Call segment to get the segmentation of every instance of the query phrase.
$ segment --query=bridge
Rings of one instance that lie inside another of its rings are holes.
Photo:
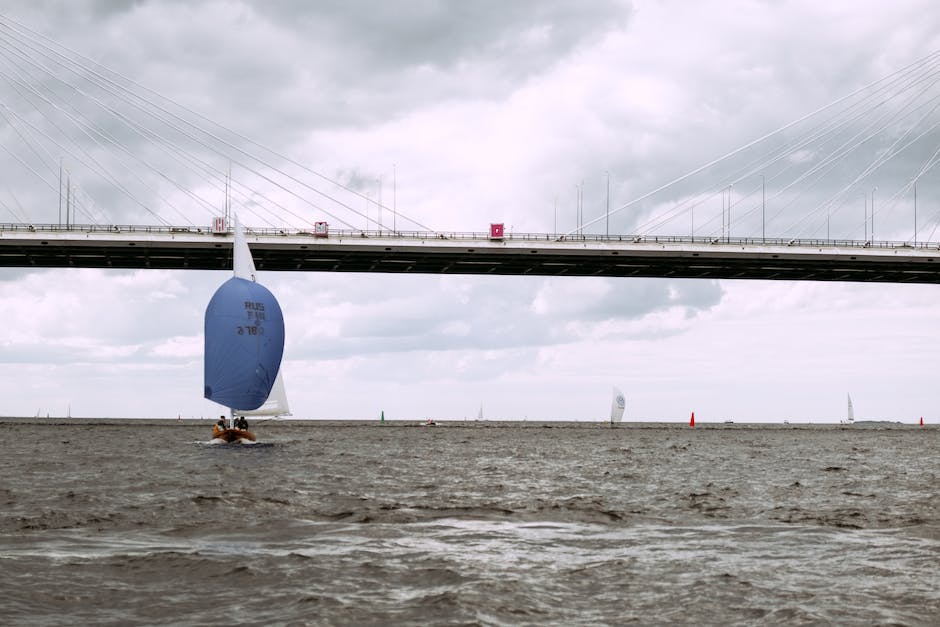
[[[246,228],[257,267],[266,271],[310,271],[500,275],[636,277],[939,283],[940,183],[932,173],[940,162],[940,93],[940,50],[647,192],[625,180],[612,197],[608,170],[605,204],[584,205],[584,181],[578,185],[574,228],[557,229],[558,197],[552,222],[545,215],[551,191],[532,193],[515,216],[525,231],[499,235],[466,231],[467,223],[427,227],[427,216],[440,216],[433,187],[410,195],[409,218],[397,207],[394,165],[391,203],[381,201],[383,172],[334,169],[328,175],[223,126],[80,55],[54,45],[25,26],[0,16],[7,68],[0,68],[6,87],[0,88],[0,159],[6,174],[0,201],[0,222],[0,267],[44,268],[63,267],[186,269],[231,269],[231,232],[205,226],[237,212]],[[478,214],[487,202],[464,193],[452,220]],[[314,222],[329,223],[329,233],[315,232]],[[923,208],[918,218],[918,183]]]
[[[246,234],[258,268],[265,271],[313,271],[442,274],[696,278],[921,283],[940,284],[940,245],[927,243],[765,238],[530,234],[504,234],[496,239],[485,233],[404,232],[337,230],[317,234],[314,230],[252,229]],[[232,233],[214,233],[210,228],[118,225],[38,225],[0,224],[0,267],[85,267],[90,268],[231,270],[232,264]]]

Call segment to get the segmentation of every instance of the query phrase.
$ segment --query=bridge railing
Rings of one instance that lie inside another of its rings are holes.
[[[939,250],[940,243],[925,241],[871,241],[847,239],[801,239],[761,237],[716,237],[669,235],[646,236],[623,234],[597,234],[521,233],[505,232],[499,240],[529,242],[568,242],[658,244],[708,244],[718,246],[760,246],[817,247]],[[312,230],[269,227],[245,227],[246,234],[263,237],[307,236],[317,239],[333,239],[373,238],[411,240],[426,240],[433,239],[467,241],[491,240],[490,234],[485,232],[446,231],[427,231],[331,229],[326,237]],[[0,223],[0,238],[5,233],[73,233],[187,235],[229,235],[231,231],[217,234],[209,227],[148,225],[38,224]]]

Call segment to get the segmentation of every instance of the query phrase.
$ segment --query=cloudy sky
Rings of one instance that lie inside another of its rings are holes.
[[[233,200],[246,225],[269,226],[271,217],[253,209],[260,194],[277,200],[293,216],[362,228],[377,201],[434,230],[482,231],[495,221],[516,232],[564,232],[575,228],[579,193],[586,222],[605,216],[608,175],[613,209],[940,49],[940,14],[929,0],[870,2],[537,0],[455,2],[237,1],[8,0],[0,11],[0,93],[4,180],[0,180],[0,222],[57,222],[57,191],[27,183],[33,173],[12,155],[25,155],[22,73],[27,62],[22,26],[118,73],[195,114],[267,147],[256,151],[267,166],[289,170],[299,164],[349,187],[345,209],[309,203],[244,171],[236,154],[234,178],[251,179],[251,193]],[[288,324],[283,377],[297,418],[440,418],[475,417],[482,404],[485,418],[599,420],[609,414],[611,386],[619,386],[628,398],[625,420],[702,421],[839,421],[851,393],[858,419],[940,420],[938,287],[741,281],[269,273],[261,277],[280,300]],[[202,398],[202,328],[205,305],[227,273],[194,271],[29,270],[0,268],[0,305],[6,316],[0,343],[0,414],[131,417],[213,416],[222,409]],[[139,189],[118,150],[102,156],[119,185],[74,163],[67,167],[92,219],[110,223],[209,223],[212,213],[193,196],[221,205],[218,189],[139,134],[122,143],[180,186]],[[903,155],[860,186],[889,198],[923,166],[923,154]],[[854,193],[855,214],[843,208],[832,223],[841,238],[860,239],[869,192]],[[630,205],[610,216],[611,232],[636,233],[656,209]],[[905,240],[911,230],[903,208],[877,216],[885,238]],[[917,188],[924,216],[931,214],[931,174]],[[126,132],[102,108],[94,125],[117,135]],[[789,221],[773,223],[768,235],[794,234],[794,208]],[[78,151],[60,145],[58,157],[72,163]],[[822,236],[817,222],[804,236]],[[604,233],[604,220],[588,229]]]

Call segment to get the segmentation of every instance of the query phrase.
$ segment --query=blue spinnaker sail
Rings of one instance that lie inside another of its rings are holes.
[[[205,317],[205,346],[204,369],[205,398],[234,409],[252,410],[261,406],[269,396],[281,363],[285,337],[283,316],[278,302],[269,290],[256,282],[234,276],[218,288],[207,306]]]

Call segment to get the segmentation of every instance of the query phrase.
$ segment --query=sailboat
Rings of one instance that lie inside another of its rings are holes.
[[[851,425],[855,423],[854,414],[853,404],[850,395],[847,395],[847,415],[846,419],[841,424],[847,424]]]
[[[285,331],[282,311],[274,295],[257,281],[255,266],[241,226],[234,216],[233,276],[218,288],[208,304],[205,315],[204,397],[228,408],[233,424],[226,424],[223,416],[213,430],[213,439],[231,443],[253,443],[257,438],[247,427],[245,416],[273,416],[290,414],[280,366],[283,354]]]
[[[625,408],[625,398],[622,392],[615,386],[612,389],[612,397],[610,419],[610,425],[612,426],[621,421]]]

